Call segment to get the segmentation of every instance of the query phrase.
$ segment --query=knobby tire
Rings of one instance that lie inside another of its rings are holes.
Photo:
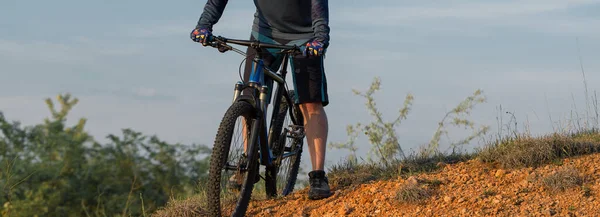
[[[248,134],[252,131],[251,127],[253,122],[256,121],[256,110],[250,103],[243,101],[237,101],[230,106],[221,121],[215,140],[211,157],[209,179],[207,184],[208,202],[209,212],[211,216],[222,216],[221,209],[221,179],[223,167],[227,160],[234,130],[236,121],[238,117],[243,116],[247,120]],[[251,198],[253,188],[255,183],[254,178],[258,172],[258,146],[251,143],[252,139],[248,135],[248,148],[254,147],[252,152],[248,152],[248,170],[240,192],[241,198],[239,198],[232,216],[244,216]]]

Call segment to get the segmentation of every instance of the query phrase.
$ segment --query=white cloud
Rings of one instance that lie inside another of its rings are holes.
[[[156,89],[150,88],[146,88],[140,87],[142,88],[137,88],[133,90],[133,93],[136,95],[144,97],[153,97],[157,96],[157,92]]]
[[[128,45],[112,44],[105,42],[97,42],[92,39],[84,37],[77,37],[71,41],[62,43],[43,41],[34,41],[26,42],[0,39],[0,56],[20,61],[54,63],[69,65],[76,64],[80,65],[85,64],[98,63],[98,57],[110,57],[136,55],[142,49],[133,45]]]
[[[27,62],[32,62],[40,61],[52,63],[70,64],[89,63],[93,61],[93,58],[80,51],[76,48],[63,44],[51,43],[43,41],[23,42],[4,40],[0,39],[0,55],[9,58],[19,60],[27,60]]]
[[[582,79],[581,75],[582,74],[574,71],[515,71],[510,73],[506,73],[505,75],[511,77],[513,81],[526,83],[530,82],[534,83],[550,85],[570,84],[575,83],[580,83]]]
[[[363,7],[344,7],[339,11],[343,19],[349,19],[353,21],[359,21],[364,18],[372,17],[374,19],[379,19],[381,23],[392,23],[396,21],[402,22],[427,19],[436,19],[455,18],[472,19],[476,20],[483,19],[504,19],[511,16],[526,16],[537,15],[542,13],[562,10],[592,4],[599,4],[600,0],[539,0],[517,1],[511,1],[475,3],[470,1],[439,6],[430,5],[424,6],[385,5],[385,6],[378,5],[365,8]]]
[[[362,25],[384,27],[409,27],[439,31],[447,31],[454,32],[467,31],[477,33],[473,28],[480,29],[497,26],[509,26],[533,28],[542,31],[550,31],[558,33],[599,33],[596,27],[599,23],[598,19],[567,17],[563,15],[551,15],[546,13],[565,11],[577,7],[595,4],[600,4],[600,0],[536,0],[522,1],[515,0],[511,1],[471,3],[473,1],[461,1],[443,4],[429,5],[408,6],[391,3],[384,6],[380,4],[364,7],[345,6],[336,10],[337,15],[333,13],[331,22],[347,25]]]
[[[193,19],[165,21],[131,29],[124,30],[123,36],[138,38],[154,38],[174,36],[179,36],[186,37],[192,30],[194,28],[201,13],[200,11]],[[246,38],[249,37],[253,18],[254,20],[254,8],[248,9],[226,9],[221,18],[213,28],[215,35],[222,35],[226,37],[242,37]]]

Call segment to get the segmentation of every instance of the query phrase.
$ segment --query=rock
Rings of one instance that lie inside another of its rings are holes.
[[[372,193],[376,193],[378,191],[376,187],[372,187],[371,189],[370,187],[370,192]]]
[[[528,175],[527,180],[531,182],[535,181],[537,179],[538,175],[535,171],[533,171]]]
[[[529,181],[528,180],[524,180],[519,184],[523,187],[527,187],[529,185]]]
[[[446,196],[445,195],[444,200],[447,204],[448,203],[452,202],[453,198],[454,197]]]
[[[546,210],[545,213],[545,214],[553,216],[554,215],[557,213],[554,209],[550,208]]]
[[[464,198],[460,198],[456,201],[459,203],[461,203],[465,201],[465,199]]]
[[[500,200],[496,199],[495,198],[492,202],[495,204],[501,203],[500,202]]]
[[[497,177],[501,177],[506,174],[506,171],[502,169],[500,169],[496,171],[495,176]]]

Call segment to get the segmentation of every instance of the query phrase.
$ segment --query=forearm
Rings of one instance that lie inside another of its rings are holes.
[[[212,26],[218,22],[221,17],[226,6],[228,2],[228,0],[207,0],[207,3],[206,3],[202,13],[197,24],[197,27],[204,27],[209,28],[212,32]]]
[[[329,42],[329,35],[330,31],[329,24],[329,19],[328,0],[312,0],[312,12],[311,14],[313,22],[312,22],[314,34],[315,38],[324,42],[328,44]]]

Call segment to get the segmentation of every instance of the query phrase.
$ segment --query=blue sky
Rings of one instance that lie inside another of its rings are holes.
[[[416,97],[409,118],[397,129],[406,150],[429,141],[439,121],[445,113],[478,88],[482,88],[489,101],[475,109],[471,117],[480,124],[490,125],[495,130],[498,105],[514,113],[520,125],[528,121],[534,133],[551,132],[550,115],[553,121],[568,119],[575,103],[581,114],[585,105],[576,42],[578,36],[590,92],[600,85],[600,40],[600,0],[462,1],[420,1],[416,3],[395,0],[357,1],[330,1],[331,44],[326,61],[331,103],[327,110],[330,122],[329,141],[340,142],[346,139],[346,124],[370,121],[362,99],[351,92],[353,88],[365,90],[376,75],[382,78],[382,89],[375,97],[385,117],[394,118],[406,94],[410,92]],[[2,0],[0,5],[0,110],[10,119],[29,124],[38,123],[49,114],[42,100],[68,91],[81,100],[71,115],[71,124],[79,117],[88,117],[88,129],[100,141],[109,133],[120,133],[120,129],[128,127],[174,142],[212,144],[220,119],[230,102],[234,82],[238,81],[238,67],[243,57],[235,53],[222,54],[194,43],[188,37],[197,20],[206,1],[173,1],[76,1],[72,0],[50,1]],[[255,9],[251,1],[231,1],[215,29],[215,34],[236,38],[248,38]],[[329,150],[328,166],[337,161],[348,152]],[[361,137],[361,154],[368,148],[365,138]],[[459,130],[453,135],[456,139],[469,132]],[[305,154],[304,167],[310,162]]]

